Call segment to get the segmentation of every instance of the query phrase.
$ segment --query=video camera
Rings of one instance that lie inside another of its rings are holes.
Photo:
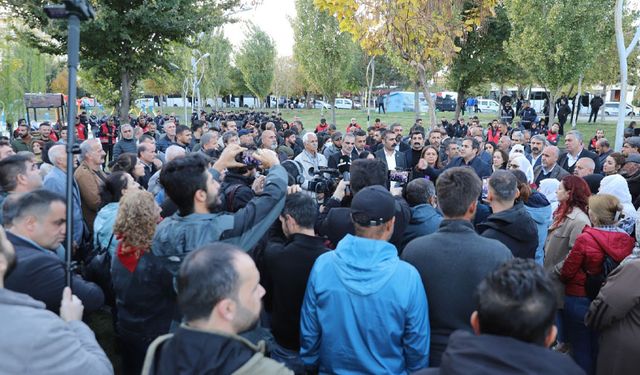
[[[309,169],[309,174],[313,176],[313,179],[308,182],[308,190],[313,192],[318,193],[332,194],[335,190],[338,184],[341,177],[341,173],[338,169],[321,167],[317,171],[312,168]]]

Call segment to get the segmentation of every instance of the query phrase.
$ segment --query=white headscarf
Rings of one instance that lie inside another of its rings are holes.
[[[557,190],[561,182],[554,178],[548,178],[540,181],[540,185],[538,188],[538,192],[542,193],[547,199],[551,203],[552,211],[552,217],[559,204],[557,197]]]
[[[524,146],[519,144],[513,145],[509,153],[509,160],[513,160],[514,159],[518,156],[524,156],[525,154]]]
[[[522,156],[517,156],[513,158],[513,160],[509,162],[511,163],[509,164],[514,163],[518,165],[520,170],[526,174],[527,180],[529,184],[533,183],[534,179],[534,174],[532,165],[524,155],[520,155]]]
[[[637,219],[638,214],[632,203],[632,199],[627,182],[620,174],[614,174],[603,178],[601,182],[598,194],[609,194],[617,197],[624,208],[623,212],[626,218],[630,218]]]

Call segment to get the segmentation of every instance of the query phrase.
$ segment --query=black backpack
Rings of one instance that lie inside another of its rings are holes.
[[[586,275],[585,288],[586,293],[590,300],[594,300],[597,296],[601,288],[604,284],[608,275],[616,268],[618,267],[619,263],[615,261],[612,257],[605,253],[603,262],[602,267],[602,271],[598,274],[592,275],[585,271]]]

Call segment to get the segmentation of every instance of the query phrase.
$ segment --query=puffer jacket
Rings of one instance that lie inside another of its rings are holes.
[[[573,247],[565,260],[561,271],[560,278],[565,284],[565,293],[567,296],[586,297],[585,285],[586,279],[586,272],[593,275],[601,273],[604,259],[605,253],[609,255],[613,260],[619,263],[630,254],[635,244],[635,239],[630,236],[625,232],[616,230],[612,231],[587,226],[577,238]]]

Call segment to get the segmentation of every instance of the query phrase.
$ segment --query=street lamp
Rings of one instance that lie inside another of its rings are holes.
[[[204,68],[199,78],[198,79],[197,65],[201,60],[210,56],[210,53],[206,53],[202,55],[196,60],[194,56],[191,59],[193,74],[193,78],[192,101],[192,113],[196,107],[196,91],[197,93],[198,101],[197,110],[200,111],[201,101],[199,87],[204,75]],[[200,53],[199,51],[195,50],[193,51]]]
[[[67,43],[68,71],[68,106],[69,104],[67,127],[68,125],[66,152],[67,152],[66,191],[66,223],[67,227],[66,232],[65,250],[66,272],[66,284],[71,288],[71,254],[73,247],[72,237],[73,231],[73,158],[74,151],[73,148],[75,131],[77,70],[79,62],[80,22],[95,18],[95,12],[87,0],[64,0],[63,4],[49,4],[44,7],[44,11],[50,19],[68,19],[68,39]]]

